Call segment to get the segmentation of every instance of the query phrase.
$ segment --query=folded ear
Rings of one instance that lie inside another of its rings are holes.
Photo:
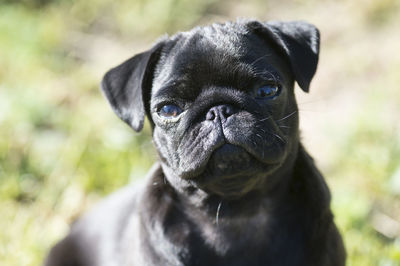
[[[255,22],[251,22],[251,28],[262,33],[265,36],[270,39],[283,54],[287,56],[287,57],[296,80],[299,85],[304,91],[308,92],[310,83],[316,71],[318,62],[320,37],[318,29],[314,26],[308,23],[300,21],[283,22],[273,21],[261,23]]]
[[[164,41],[160,41],[149,50],[138,54],[112,69],[105,74],[101,83],[101,88],[116,115],[138,132],[142,130],[145,116],[145,104],[144,99],[148,99],[147,94],[150,95],[155,66],[159,58]]]

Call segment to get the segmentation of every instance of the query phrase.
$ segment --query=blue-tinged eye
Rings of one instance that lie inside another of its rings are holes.
[[[257,92],[256,97],[258,98],[271,99],[279,95],[281,86],[279,85],[266,85],[257,89]]]
[[[168,119],[177,117],[178,115],[182,113],[182,109],[179,107],[175,105],[171,104],[167,104],[167,105],[162,106],[158,113],[161,117],[166,118]]]

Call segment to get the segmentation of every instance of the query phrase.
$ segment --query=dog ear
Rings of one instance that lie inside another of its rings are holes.
[[[101,83],[101,89],[109,102],[113,110],[117,115],[121,119],[131,126],[134,130],[138,132],[142,130],[146,111],[145,111],[148,106],[145,101],[149,98],[153,78],[155,66],[159,58],[164,42],[164,40],[161,40],[149,50],[138,54],[110,70],[105,74]]]
[[[318,62],[319,52],[320,35],[318,29],[314,26],[308,23],[301,21],[282,22],[276,21],[270,21],[263,23],[253,22],[251,26],[254,30],[259,30],[270,39],[271,39],[278,49],[286,55],[289,60],[292,71],[298,84],[306,92],[310,91],[309,90],[310,83],[316,71]]]

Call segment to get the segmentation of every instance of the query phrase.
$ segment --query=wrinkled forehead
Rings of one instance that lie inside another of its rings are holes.
[[[193,31],[182,33],[171,38],[173,43],[167,46],[161,57],[160,61],[157,67],[155,78],[155,88],[162,84],[190,81],[191,83],[199,85],[210,84],[223,86],[243,83],[253,78],[257,75],[267,75],[269,79],[279,79],[287,72],[285,68],[285,62],[267,42],[249,31],[245,27],[213,26],[198,28]]]
[[[190,59],[203,59],[203,56],[212,55],[216,56],[220,59],[238,58],[245,55],[246,51],[244,42],[246,41],[246,36],[249,35],[249,31],[245,27],[237,25],[233,26],[232,24],[214,24],[209,26],[196,28],[188,32],[183,32],[171,38],[177,41],[172,52],[177,55],[176,60],[183,60],[188,55],[192,55]]]

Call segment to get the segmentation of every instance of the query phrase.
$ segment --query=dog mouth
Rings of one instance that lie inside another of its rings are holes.
[[[177,167],[177,175],[183,179],[195,181],[202,179],[222,179],[226,177],[232,177],[249,173],[254,174],[267,173],[284,159],[286,152],[286,142],[276,126],[260,124],[249,112],[244,112],[232,117],[231,115],[230,119],[221,124],[217,123],[207,124],[208,123],[200,124],[191,130],[180,146],[178,151],[179,157]]]
[[[243,147],[233,144],[225,143],[214,151],[207,162],[207,166],[203,172],[194,180],[198,186],[209,193],[215,194],[227,198],[233,199],[241,197],[258,186],[261,186],[263,180],[266,174],[276,168],[278,165],[277,163],[265,165],[258,160]]]
[[[195,179],[201,176],[207,176],[214,175],[212,176],[231,174],[243,170],[244,166],[249,164],[252,159],[250,154],[243,148],[237,145],[231,144],[224,140],[214,145],[213,149],[209,149],[207,156],[201,160],[201,163],[197,167],[190,170],[182,173],[181,177],[185,179]]]
[[[196,180],[200,182],[207,182],[216,179],[233,179],[237,176],[242,176],[243,174],[250,175],[258,174],[261,170],[265,170],[273,167],[279,163],[272,163],[266,164],[258,159],[244,147],[225,142],[218,145],[217,144],[211,153],[203,160],[201,165],[195,169],[184,173],[183,178],[188,179]]]
[[[210,170],[216,174],[220,172],[222,173],[230,172],[234,173],[239,171],[248,165],[252,159],[250,154],[246,150],[239,146],[227,143],[226,143],[214,151],[209,159],[208,164]]]
[[[283,146],[270,144],[274,142],[260,142],[258,146],[248,144],[255,144],[252,142],[232,137],[226,134],[224,138],[217,138],[213,145],[208,146],[204,153],[196,158],[191,156],[185,158],[191,168],[182,168],[186,170],[179,173],[179,176],[183,179],[189,180],[195,186],[210,194],[218,195],[227,199],[232,199],[239,198],[251,191],[258,188],[262,189],[268,176],[279,168],[284,158],[284,150]]]

